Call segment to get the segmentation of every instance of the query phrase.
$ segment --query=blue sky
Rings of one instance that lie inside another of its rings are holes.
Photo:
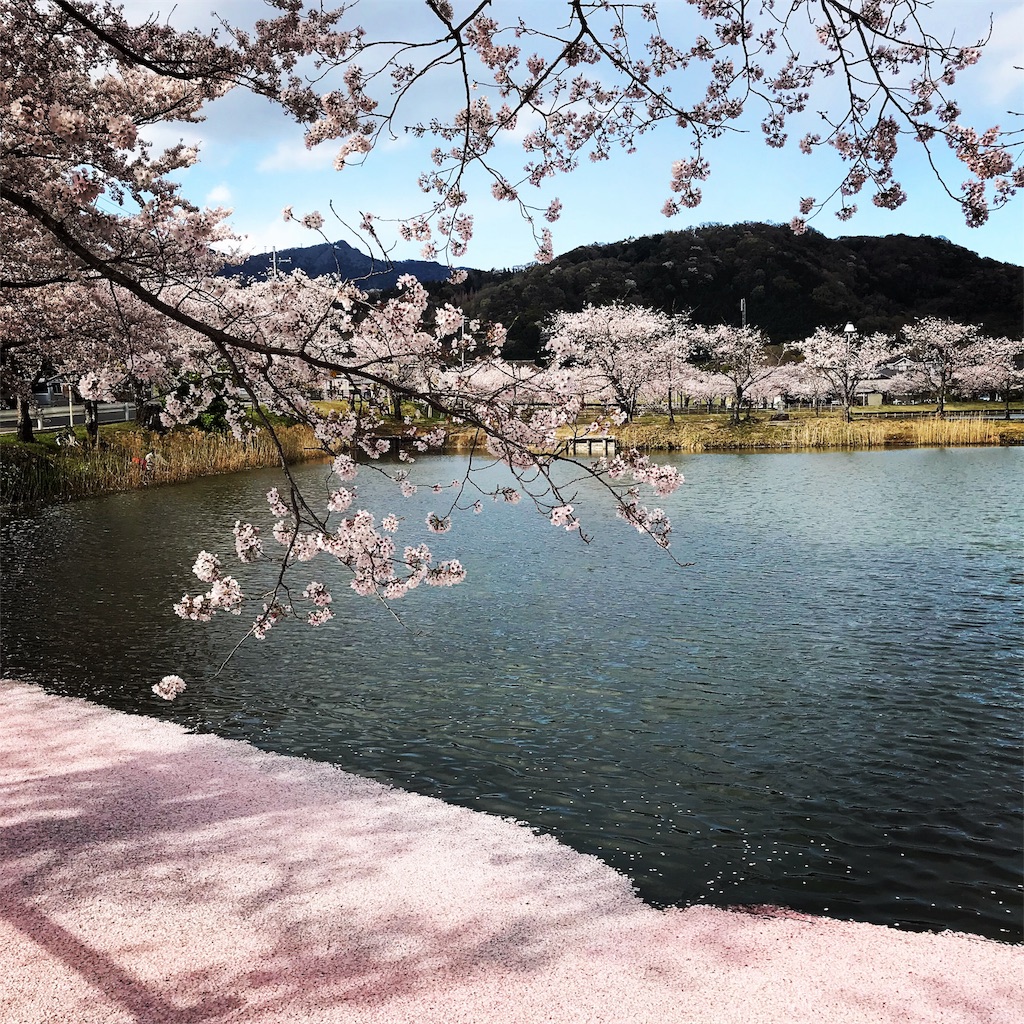
[[[403,135],[370,154],[364,165],[332,170],[336,144],[328,143],[311,152],[304,147],[301,131],[263,100],[237,91],[214,105],[205,124],[162,127],[154,136],[159,143],[183,139],[200,144],[200,163],[181,176],[186,193],[195,202],[233,207],[232,223],[252,253],[318,243],[323,238],[281,219],[281,208],[291,204],[298,215],[316,208],[328,218],[325,234],[359,245],[358,238],[330,216],[330,203],[344,221],[357,226],[363,210],[381,217],[401,217],[420,210],[424,198],[415,185],[434,143],[419,143]],[[543,207],[557,195],[564,204],[563,216],[553,227],[555,254],[592,242],[606,242],[706,223],[757,220],[786,223],[796,214],[801,196],[826,196],[841,178],[840,162],[828,152],[805,157],[794,145],[782,151],[768,149],[761,140],[757,117],[744,126],[748,131],[717,142],[708,152],[712,167],[701,206],[672,218],[662,216],[673,160],[691,156],[688,139],[676,130],[656,130],[643,139],[638,153],[582,166],[572,175],[549,180],[540,190],[527,187],[529,201]],[[1024,197],[1019,196],[980,229],[966,228],[959,207],[943,194],[917,145],[907,142],[896,174],[911,198],[896,212],[875,209],[866,194],[859,197],[860,214],[844,224],[826,210],[811,225],[829,236],[865,234],[941,235],[984,256],[1024,264]],[[1012,68],[1021,62],[1020,40],[1024,38],[1024,0],[934,0],[928,23],[936,34],[968,45],[987,32],[990,13],[994,20],[993,38],[980,65],[961,74],[956,94],[969,122],[983,129],[995,124],[1024,131],[1024,118],[1006,113],[1024,109],[1024,74]],[[511,205],[492,201],[486,185],[478,186],[470,209],[477,225],[474,240],[460,264],[487,268],[531,263],[537,245]],[[395,18],[414,24],[422,11],[421,0],[366,0],[353,12],[356,22],[394,32]],[[449,112],[458,103],[448,81],[440,80],[405,112],[409,119]],[[187,0],[176,7],[170,20],[177,26],[206,23],[215,0]],[[216,10],[243,23],[261,9],[251,2],[224,0]],[[527,15],[550,0],[504,1],[495,10]],[[522,150],[511,140],[501,146],[500,161],[511,170],[523,164]],[[419,244],[398,243],[396,258],[419,258]],[[157,9],[146,0],[133,0],[127,5],[129,16]],[[966,175],[949,161],[950,183],[956,188]]]

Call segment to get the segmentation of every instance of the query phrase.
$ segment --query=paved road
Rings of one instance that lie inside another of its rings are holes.
[[[69,409],[67,405],[59,406],[44,407],[33,414],[33,428],[39,430],[55,430],[69,425]],[[114,403],[100,405],[98,413],[99,421],[103,423],[123,422],[135,418],[135,408],[134,404]],[[16,410],[0,410],[0,433],[10,433],[16,430]],[[71,414],[75,426],[83,426],[85,421],[84,407],[79,404],[71,407]]]

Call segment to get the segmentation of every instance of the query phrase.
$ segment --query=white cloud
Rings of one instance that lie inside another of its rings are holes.
[[[383,133],[374,147],[374,151],[387,153],[403,151],[412,146],[419,146],[423,148],[421,141],[408,133],[404,133],[393,135]]]
[[[183,122],[143,125],[139,130],[139,135],[154,146],[154,152],[159,153],[171,148],[180,143],[194,147],[202,153],[205,138],[197,129],[196,125]]]
[[[218,184],[207,193],[205,200],[207,206],[224,206],[232,203],[232,193],[230,188],[225,184]]]
[[[520,112],[517,116],[515,128],[509,131],[502,131],[497,134],[496,139],[499,144],[506,143],[511,143],[517,146],[521,146],[523,140],[530,132],[541,129],[545,121],[539,113],[531,109],[528,109]]]
[[[261,160],[256,169],[261,172],[301,171],[312,172],[332,169],[335,153],[341,142],[328,142],[308,150],[301,141],[285,139],[278,142],[272,153]]]
[[[1002,102],[1013,96],[1020,97],[1024,80],[1024,73],[1020,69],[1024,59],[1021,48],[1021,41],[1024,37],[1024,3],[997,15],[993,20],[991,39],[986,47],[982,63],[985,75],[989,102]]]
[[[307,247],[324,242],[322,237],[294,222],[284,222],[283,218],[277,217],[270,220],[263,220],[249,227],[239,227],[242,247],[247,253],[255,254],[268,252],[275,248],[279,250],[295,247]]]

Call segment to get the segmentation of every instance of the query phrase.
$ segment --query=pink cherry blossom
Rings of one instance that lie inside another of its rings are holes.
[[[214,555],[206,551],[201,551],[197,557],[196,561],[193,567],[193,571],[200,581],[206,583],[211,583],[220,576],[221,564],[220,560]]]
[[[451,528],[451,520],[449,516],[441,517],[432,512],[426,519],[427,525],[431,532],[436,533],[443,533],[448,532]]]
[[[240,561],[244,563],[253,562],[259,559],[262,554],[262,544],[259,534],[259,528],[250,524],[242,524],[239,520],[233,530],[236,540],[236,552]]]
[[[153,692],[163,699],[168,701],[172,701],[182,692],[186,689],[186,683],[179,675],[166,675],[159,682],[152,687]]]

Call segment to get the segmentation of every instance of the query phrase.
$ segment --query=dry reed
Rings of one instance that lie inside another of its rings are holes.
[[[466,424],[447,426],[444,446],[445,450],[459,452],[467,452],[484,447],[486,443],[485,435],[479,428]]]
[[[204,476],[280,465],[282,453],[287,464],[322,456],[311,429],[298,425],[276,427],[277,445],[266,431],[259,431],[242,440],[192,429],[179,429],[163,437],[136,429],[104,431],[100,449],[0,445],[0,502],[6,505],[35,504],[135,489],[155,484],[184,482]],[[975,417],[958,418],[858,419],[849,424],[837,416],[807,416],[784,420],[756,420],[733,425],[720,417],[692,418],[671,425],[663,420],[628,423],[615,432],[620,448],[690,452],[745,450],[865,449],[904,446],[959,446],[1024,444],[1024,423]],[[445,450],[465,453],[484,444],[481,432],[469,425],[449,426]],[[153,452],[152,468],[145,468],[145,455]]]
[[[688,452],[766,449],[865,449],[904,446],[958,446],[1024,444],[1024,423],[969,417],[946,420],[936,417],[905,419],[858,419],[849,424],[840,417],[803,417],[789,420],[752,421],[733,425],[720,418],[669,424],[665,422],[627,424],[616,432],[620,447],[634,447],[644,450],[674,450]]]
[[[312,430],[303,426],[279,426],[275,430],[280,450],[266,431],[259,431],[242,440],[192,429],[180,429],[163,436],[139,430],[103,431],[100,447],[94,450],[82,446],[54,449],[41,445],[30,447],[4,445],[0,451],[0,501],[8,505],[66,501],[85,496],[132,490],[156,484],[179,483],[205,476],[280,465],[282,452],[287,463],[294,463],[319,455]],[[153,453],[147,469],[146,455]]]

